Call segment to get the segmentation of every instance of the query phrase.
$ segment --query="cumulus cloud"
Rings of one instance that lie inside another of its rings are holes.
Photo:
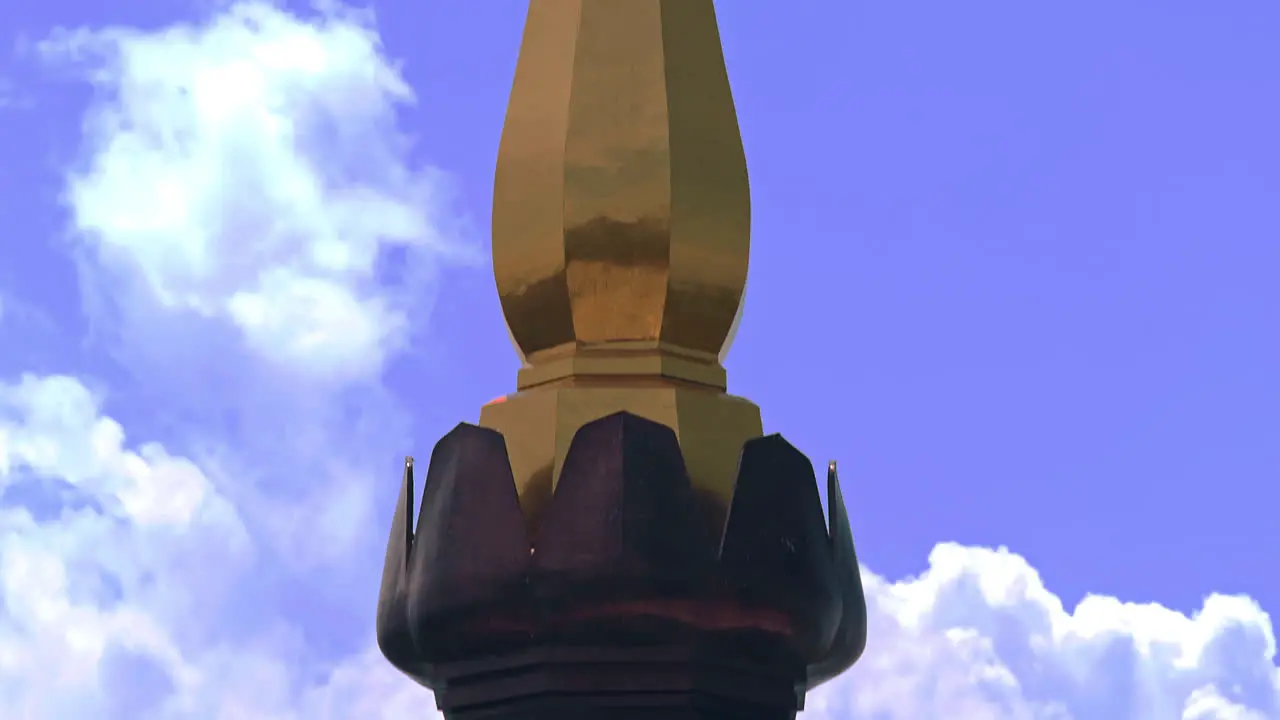
[[[129,444],[123,425],[104,412],[103,397],[79,377],[30,374],[3,384],[0,409],[0,708],[21,718],[294,718],[304,706],[340,719],[361,702],[352,688],[370,683],[343,659],[369,648],[373,564],[351,563],[371,546],[378,458],[400,455],[405,416],[379,384],[384,362],[411,341],[415,314],[426,309],[438,263],[471,259],[446,210],[447,183],[442,173],[413,161],[410,139],[398,130],[396,112],[414,98],[381,48],[371,15],[329,3],[303,16],[264,1],[224,5],[208,19],[147,31],[119,27],[60,30],[40,45],[43,57],[88,79],[97,91],[85,115],[82,159],[68,175],[64,200],[94,348],[110,351],[106,374],[114,377],[112,401],[146,426],[166,427],[165,443]]]
[[[1022,558],[1003,549],[995,550],[941,543],[931,554],[927,573],[893,583],[871,574],[866,584],[871,619],[867,654],[852,671],[812,694],[804,717],[889,720],[925,718],[963,718],[967,720],[1224,720],[1280,717],[1280,670],[1276,664],[1276,639],[1270,617],[1249,598],[1211,594],[1192,618],[1161,606],[1124,603],[1112,597],[1089,596],[1070,612],[1043,584],[1037,572]]]
[[[176,567],[209,554],[211,539],[214,558],[228,568],[242,562],[249,546],[235,512],[200,470],[186,458],[172,456],[157,443],[145,443],[130,449],[120,423],[100,413],[99,399],[79,381],[71,377],[27,375],[14,383],[0,384],[0,592],[0,706],[21,709],[20,717],[68,717],[109,701],[98,690],[99,674],[111,659],[126,654],[159,668],[166,682],[180,688],[195,680],[194,670],[184,660],[171,626],[181,620],[173,611],[201,606],[192,594],[202,591],[199,585],[176,586],[155,582],[155,575],[170,575]],[[211,572],[208,579],[217,582],[219,573]]]
[[[100,91],[86,119],[85,162],[69,180],[66,197],[77,236],[85,242],[87,262],[133,284],[131,296],[112,288],[128,342],[173,342],[150,332],[157,313],[179,313],[229,322],[249,349],[293,372],[341,381],[376,374],[387,355],[404,346],[413,310],[436,257],[464,252],[441,228],[446,226],[443,176],[408,162],[409,139],[396,125],[396,109],[415,100],[395,66],[384,56],[370,15],[331,4],[306,22],[269,3],[245,1],[202,24],[179,24],[154,33],[121,28],[60,31],[40,46],[45,56],[80,70]]]
[[[64,198],[94,339],[135,379],[140,402],[158,403],[201,443],[200,460],[218,474],[238,479],[224,488],[255,532],[267,535],[271,551],[303,567],[341,563],[368,538],[351,537],[352,529],[367,526],[377,505],[369,483],[352,481],[388,470],[376,461],[402,454],[407,416],[379,383],[386,360],[409,345],[429,304],[440,263],[469,263],[475,255],[449,211],[449,183],[445,174],[413,159],[412,137],[400,130],[399,113],[416,99],[381,45],[371,13],[325,2],[310,14],[296,14],[268,1],[229,4],[210,17],[146,32],[126,27],[61,29],[39,45],[43,58],[90,81],[97,92],[85,115],[82,159],[68,176]]]

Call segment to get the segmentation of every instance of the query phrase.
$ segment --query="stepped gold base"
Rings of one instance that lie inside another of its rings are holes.
[[[578,429],[588,422],[623,411],[669,426],[677,433],[693,488],[722,525],[732,495],[739,457],[745,441],[763,435],[760,409],[749,400],[700,386],[662,383],[659,377],[647,382],[638,377],[633,385],[618,385],[615,377],[609,386],[593,385],[589,381],[531,388],[483,406],[478,424],[504,434],[523,513],[531,529],[536,528],[543,509],[553,493],[568,447]]]

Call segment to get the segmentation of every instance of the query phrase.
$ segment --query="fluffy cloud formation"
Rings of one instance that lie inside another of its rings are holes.
[[[402,439],[404,411],[391,405],[379,381],[386,358],[411,340],[409,317],[429,300],[433,270],[442,259],[466,259],[468,250],[449,230],[439,172],[413,164],[408,138],[396,130],[396,109],[414,98],[381,48],[370,16],[330,3],[303,17],[264,1],[230,5],[207,20],[145,32],[124,28],[62,30],[40,46],[44,57],[89,79],[97,91],[86,113],[82,161],[68,175],[65,198],[85,305],[106,375],[133,379],[106,399],[146,426],[166,427],[165,443],[130,444],[89,380],[37,373],[8,380],[0,400],[0,707],[23,718],[343,718],[386,695],[352,697],[370,682],[345,657],[367,655],[372,563],[352,563],[382,539],[368,537],[380,458]]]
[[[1089,596],[1069,613],[1024,559],[1008,551],[941,544],[932,552],[927,573],[894,583],[873,575],[866,581],[871,629],[866,657],[848,673],[810,696],[805,718],[846,718],[862,720],[940,718],[975,720],[1259,720],[1280,717],[1280,669],[1276,664],[1276,638],[1270,617],[1249,598],[1211,595],[1193,618],[1157,605],[1126,604],[1112,597]]]
[[[177,585],[157,581],[207,552],[201,545],[217,537],[216,559],[228,570],[241,562],[247,547],[236,513],[190,460],[173,456],[154,442],[129,448],[121,424],[99,413],[99,401],[80,381],[64,376],[25,376],[15,383],[0,384],[0,581],[0,707],[20,709],[19,717],[68,717],[112,702],[100,689],[101,674],[114,662],[128,656],[140,667],[154,667],[175,690],[189,687],[198,677],[184,659],[171,628],[182,619],[173,611],[198,607],[199,584]]]
[[[147,398],[104,396],[90,380],[48,373],[0,380],[0,704],[6,716],[29,720],[303,720],[397,719],[432,715],[433,698],[390,668],[371,647],[371,598],[384,538],[360,536],[369,509],[383,507],[367,488],[399,435],[378,381],[384,361],[407,343],[433,269],[441,258],[462,253],[442,208],[440,174],[414,165],[394,110],[413,96],[382,51],[370,16],[330,4],[306,18],[262,2],[243,2],[204,21],[147,32],[123,29],[61,31],[43,46],[46,56],[81,69],[99,90],[86,118],[85,160],[68,178],[66,196],[89,313],[120,364],[161,390]],[[894,582],[868,576],[872,640],[861,665],[811,696],[806,718],[923,719],[1229,720],[1280,717],[1274,635],[1269,618],[1245,598],[1211,597],[1197,616],[1092,597],[1069,614],[1022,559],[1006,552],[942,545],[921,577]],[[118,421],[122,406],[178,412],[185,434],[158,442]]]
[[[470,245],[458,239],[447,210],[447,181],[440,171],[413,162],[410,138],[398,128],[397,113],[415,98],[382,48],[370,13],[327,2],[303,16],[269,2],[239,2],[204,20],[146,32],[124,27],[60,30],[39,45],[44,58],[89,80],[97,91],[85,115],[82,159],[68,175],[65,194],[84,300],[96,341],[152,396],[137,402],[159,403],[202,443],[201,460],[230,481],[223,490],[274,552],[301,566],[341,563],[368,538],[352,537],[378,507],[369,484],[351,481],[381,472],[376,459],[397,456],[406,418],[379,384],[386,361],[412,341],[415,317],[429,305],[437,265],[471,258]]]
[[[86,121],[86,164],[70,177],[66,198],[77,234],[87,242],[90,261],[133,283],[137,296],[114,296],[129,343],[146,339],[145,326],[159,310],[230,321],[250,349],[292,371],[341,380],[374,375],[387,355],[403,346],[416,296],[411,287],[430,269],[429,256],[461,250],[442,231],[440,174],[406,163],[409,139],[396,128],[396,107],[414,102],[413,93],[383,54],[369,14],[331,5],[307,23],[266,2],[238,3],[206,24],[177,25],[151,34],[123,28],[58,32],[41,46],[47,58],[75,63],[96,86],[100,94]]]

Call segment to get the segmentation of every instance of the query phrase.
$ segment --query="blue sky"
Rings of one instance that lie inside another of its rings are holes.
[[[751,169],[755,216],[749,301],[729,366],[731,390],[761,405],[767,430],[782,432],[818,462],[838,458],[868,584],[872,632],[864,661],[811,696],[806,719],[1261,720],[1280,717],[1273,609],[1280,608],[1280,342],[1278,336],[1280,113],[1273,68],[1280,66],[1280,5],[1255,1],[991,3],[718,3],[723,35]],[[45,0],[0,14],[0,150],[0,708],[23,720],[423,718],[431,698],[395,674],[372,649],[373,601],[402,455],[426,455],[438,436],[514,386],[515,365],[485,262],[491,175],[526,4],[381,1],[369,12],[335,4]]]

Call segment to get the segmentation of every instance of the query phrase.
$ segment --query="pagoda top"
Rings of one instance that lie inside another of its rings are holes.
[[[712,0],[531,0],[498,158],[493,207],[493,265],[502,307],[510,333],[526,365],[519,380],[520,389],[586,375],[657,376],[724,389],[722,360],[730,345],[744,299],[750,243],[750,198],[746,163]]]

